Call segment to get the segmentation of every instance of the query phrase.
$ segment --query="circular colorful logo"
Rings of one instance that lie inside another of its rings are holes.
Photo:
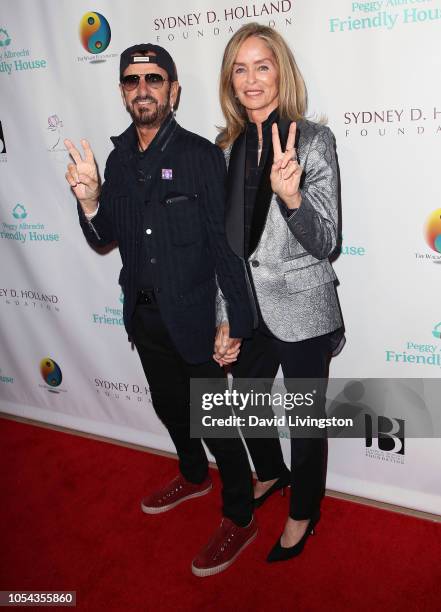
[[[438,253],[441,253],[441,208],[440,208],[431,213],[426,222],[425,229],[425,237],[427,242],[431,249],[432,249]]]
[[[56,387],[60,385],[62,381],[62,373],[60,368],[56,362],[49,357],[43,358],[40,363],[40,371],[43,378],[48,385],[52,387]]]
[[[100,54],[108,47],[111,39],[111,32],[109,24],[105,17],[99,13],[95,12],[87,12],[82,18],[80,24],[80,36],[83,47],[90,53],[95,54]]]

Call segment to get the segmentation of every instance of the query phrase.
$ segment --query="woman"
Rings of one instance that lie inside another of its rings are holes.
[[[338,222],[338,178],[333,135],[327,127],[306,120],[306,88],[292,54],[282,37],[271,28],[250,22],[233,35],[224,52],[220,81],[220,100],[226,123],[217,140],[229,163],[226,229],[230,246],[246,263],[256,315],[256,327],[252,338],[244,340],[233,374],[237,378],[274,378],[280,365],[285,379],[327,379],[329,358],[343,338],[342,321],[334,282],[336,277],[328,258],[337,246]],[[258,478],[254,493],[256,506],[260,505],[275,491],[291,485],[290,513],[281,536],[268,556],[268,561],[284,560],[300,554],[319,517],[321,499],[324,489],[326,442],[324,438],[291,438],[291,475],[284,463],[279,438],[246,439]],[[227,305],[220,293],[218,301],[218,327],[217,347],[231,347],[227,352],[217,350],[215,358],[220,364],[233,363],[238,353],[238,343],[228,338]],[[320,410],[324,411],[324,391],[322,383]]]

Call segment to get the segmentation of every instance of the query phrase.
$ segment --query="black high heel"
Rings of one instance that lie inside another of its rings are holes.
[[[291,547],[281,547],[280,537],[268,555],[267,562],[285,561],[301,554],[309,536],[315,534],[315,527],[320,518],[320,513],[311,518],[304,534],[300,540],[296,544]]]
[[[257,498],[254,498],[254,508],[258,508],[262,506],[265,501],[274,493],[279,490],[281,490],[281,494],[284,495],[286,487],[290,485],[291,479],[291,472],[287,469],[285,473],[277,479],[275,483],[262,495]]]

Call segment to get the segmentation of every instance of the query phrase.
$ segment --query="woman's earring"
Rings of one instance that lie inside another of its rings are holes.
[[[176,113],[174,109],[174,105],[172,103],[171,106],[171,112],[173,116],[174,118],[176,114]]]

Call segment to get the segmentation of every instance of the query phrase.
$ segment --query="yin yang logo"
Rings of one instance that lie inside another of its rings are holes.
[[[429,245],[431,249],[438,253],[441,253],[441,207],[431,213],[426,221],[425,230],[425,236],[427,244]]]
[[[100,54],[109,46],[111,38],[111,32],[109,24],[107,20],[102,14],[95,12],[88,12],[81,18],[79,31],[82,44],[86,51],[93,54]]]
[[[51,357],[46,357],[40,361],[40,371],[43,378],[46,383],[51,387],[57,387],[61,384],[62,380],[62,374],[61,370],[59,366]]]

